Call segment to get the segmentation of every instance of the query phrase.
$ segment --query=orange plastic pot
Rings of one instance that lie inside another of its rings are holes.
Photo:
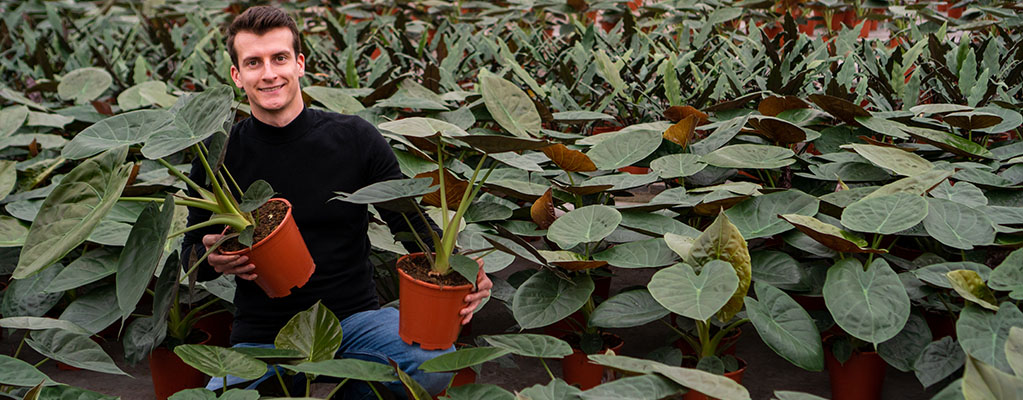
[[[477,377],[478,376],[475,370],[470,367],[466,367],[456,371],[448,388],[452,388],[466,385],[476,383]],[[446,394],[446,389],[434,397],[436,399],[444,398]]]
[[[224,252],[229,255],[248,255],[250,263],[256,265],[253,272],[257,274],[255,281],[269,297],[275,298],[287,296],[291,293],[291,289],[296,287],[301,288],[308,280],[315,270],[315,264],[299,231],[292,214],[290,202],[282,198],[276,198],[269,200],[283,202],[287,205],[288,210],[283,221],[271,234],[251,247],[243,250]]]
[[[158,400],[164,400],[181,390],[204,387],[208,378],[202,373],[184,362],[170,349],[162,347],[157,347],[149,354],[149,366],[155,394]],[[206,344],[209,340],[209,333],[199,331],[205,334],[207,338],[198,344]]]
[[[459,335],[461,318],[458,311],[466,305],[464,298],[472,291],[473,285],[469,284],[457,286],[442,286],[417,280],[404,272],[400,266],[411,261],[412,257],[423,257],[422,252],[403,256],[397,261],[399,277],[399,337],[408,344],[418,343],[424,350],[438,350],[450,348]]]
[[[746,361],[736,358],[741,366],[738,370],[730,372],[726,372],[724,376],[740,384],[742,383],[742,377],[747,366]],[[690,390],[683,396],[683,400],[708,400],[712,399],[699,391]]]
[[[599,365],[590,362],[587,354],[580,350],[573,348],[573,353],[561,359],[562,370],[564,379],[567,383],[576,385],[582,390],[587,390],[613,379],[612,372]],[[602,350],[600,354],[605,354],[609,350],[619,353],[624,343],[617,335],[605,334],[619,338],[619,344],[609,349]]]
[[[854,352],[846,363],[839,363],[828,346],[825,350],[825,359],[830,379],[831,391],[833,400],[865,400],[880,399],[886,370],[888,364],[875,352]]]

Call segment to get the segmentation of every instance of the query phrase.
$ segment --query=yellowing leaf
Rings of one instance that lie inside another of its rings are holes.
[[[699,265],[703,265],[713,260],[722,260],[731,264],[739,279],[739,286],[728,302],[717,314],[719,320],[726,322],[742,309],[744,298],[748,290],[751,279],[751,260],[746,242],[737,227],[733,225],[724,213],[720,212],[714,222],[695,240],[690,251],[690,257]]]
[[[947,273],[946,276],[952,285],[953,289],[965,299],[975,303],[983,307],[994,311],[998,311],[997,301],[991,289],[987,287],[983,280],[977,272],[972,270],[955,270]]]

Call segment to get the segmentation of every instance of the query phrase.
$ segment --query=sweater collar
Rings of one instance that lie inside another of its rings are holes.
[[[252,131],[257,139],[265,142],[278,144],[288,142],[297,139],[307,133],[311,125],[311,118],[309,108],[304,108],[293,120],[283,127],[276,127],[265,123],[254,117],[250,117],[252,124]]]

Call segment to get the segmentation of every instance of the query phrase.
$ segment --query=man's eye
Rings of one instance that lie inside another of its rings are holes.
[[[276,57],[276,61],[281,62],[283,62],[287,60],[287,57],[283,55],[280,55]]]

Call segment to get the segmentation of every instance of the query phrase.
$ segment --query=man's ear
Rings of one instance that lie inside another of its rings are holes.
[[[299,76],[303,76],[305,72],[305,59],[304,54],[300,53],[296,56],[296,61],[298,65],[300,71],[299,72]]]
[[[236,86],[238,88],[243,90],[244,91],[240,77],[240,73],[235,65],[231,65],[230,70],[230,75],[232,80]]]

